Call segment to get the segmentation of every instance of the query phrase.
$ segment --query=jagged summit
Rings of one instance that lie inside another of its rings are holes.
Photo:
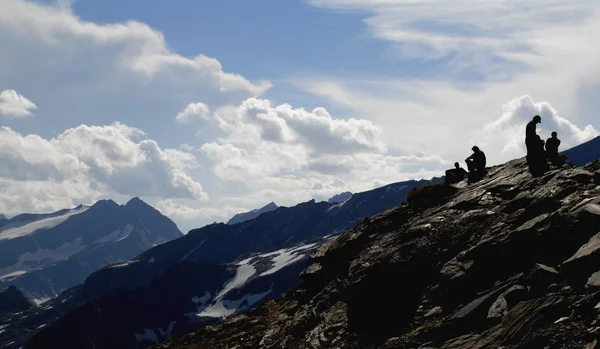
[[[531,178],[524,159],[518,159],[490,169],[488,176],[476,183],[461,182],[442,200],[427,196],[437,194],[436,190],[414,191],[412,200],[420,205],[407,204],[370,218],[323,246],[312,258],[312,264],[302,275],[302,282],[284,297],[219,324],[165,344],[158,348],[431,348],[443,349],[584,348],[593,348],[598,338],[597,326],[600,280],[600,199],[599,162],[583,167],[553,170],[538,178]]]
[[[353,194],[354,193],[348,192],[344,192],[339,194],[332,196],[334,197],[329,198],[327,202],[330,203],[341,203],[351,198]]]
[[[251,220],[259,216],[264,213],[269,212],[276,210],[279,206],[274,203],[275,202],[271,202],[260,209],[256,209],[248,212],[237,214],[230,219],[226,224],[236,224]]]

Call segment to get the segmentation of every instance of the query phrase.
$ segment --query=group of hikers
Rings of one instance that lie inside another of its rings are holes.
[[[538,176],[544,173],[550,169],[549,162],[558,167],[562,166],[564,162],[558,151],[561,142],[557,137],[557,131],[551,132],[551,137],[545,141],[537,134],[536,125],[541,122],[541,116],[535,115],[526,127],[525,143],[527,150],[527,163],[530,171],[533,176]],[[485,153],[476,146],[472,147],[473,154],[468,157],[465,161],[468,171],[462,168],[458,162],[455,163],[455,168],[447,170],[445,174],[445,184],[452,184],[458,183],[468,177],[470,181],[475,181],[481,179],[487,174]]]

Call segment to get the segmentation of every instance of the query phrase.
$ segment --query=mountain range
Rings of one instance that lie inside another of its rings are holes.
[[[119,205],[110,200],[99,201],[91,206],[81,206],[48,214],[23,214],[0,221],[0,290],[11,285],[15,286],[29,298],[39,303],[57,296],[60,292],[84,282],[91,273],[107,265],[126,261],[144,251],[150,248],[182,236],[176,225],[169,219],[139,199],[135,198],[123,205]]]
[[[310,265],[301,275],[301,282],[283,297],[261,305],[243,314],[156,347],[161,349],[242,348],[272,349],[293,348],[471,349],[598,348],[600,333],[598,329],[600,290],[600,160],[582,167],[567,166],[554,169],[537,178],[530,175],[525,158],[489,168],[489,174],[481,180],[450,185],[425,186],[411,193],[405,204],[365,220],[352,229],[329,241],[311,257]]]
[[[435,181],[412,181],[397,183],[354,195],[342,203],[317,202],[313,200],[290,207],[280,207],[238,224],[213,224],[191,231],[183,237],[150,249],[127,262],[106,267],[92,274],[81,286],[64,293],[56,301],[47,304],[48,309],[27,316],[21,323],[40,325],[48,320],[47,314],[61,312],[57,321],[44,327],[28,344],[27,348],[49,347],[72,348],[144,348],[218,322],[237,313],[246,311],[260,303],[278,298],[299,282],[299,275],[307,266],[307,256],[323,244],[367,217],[392,208],[403,202],[410,190]],[[62,304],[73,304],[74,308],[66,309]],[[18,328],[21,324],[13,324],[10,328]]]
[[[441,179],[397,183],[363,193],[343,193],[325,202],[310,201],[291,207],[278,207],[274,203],[241,215],[226,224],[212,224],[166,243],[152,248],[127,261],[107,266],[91,274],[83,284],[72,287],[41,306],[6,313],[0,317],[0,346],[16,349],[26,343],[26,348],[146,348],[212,325],[210,334],[205,331],[163,345],[170,348],[244,347],[305,347],[301,345],[288,345],[307,333],[296,332],[284,322],[281,328],[261,332],[270,321],[276,323],[290,315],[305,330],[307,325],[298,319],[293,306],[281,312],[280,305],[290,299],[292,303],[315,302],[321,306],[303,309],[319,315],[324,309],[331,318],[319,326],[327,331],[336,331],[335,322],[359,332],[344,332],[353,338],[332,340],[331,347],[364,347],[364,335],[381,338],[379,331],[390,333],[384,320],[370,321],[374,315],[370,300],[394,299],[394,291],[402,295],[386,313],[396,315],[412,312],[413,305],[403,305],[407,300],[413,303],[417,290],[409,284],[429,274],[417,264],[432,251],[420,252],[420,243],[429,243],[421,235],[436,218],[423,218],[423,209],[446,203],[455,192],[464,192],[451,207],[443,206],[450,216],[438,212],[440,219],[451,219],[453,224],[439,229],[463,229],[465,238],[488,224],[478,213],[477,204],[489,205],[476,195],[497,195],[503,200],[510,200],[517,191],[530,191],[533,184],[524,176],[522,159],[492,168],[489,177],[474,186],[463,182],[453,187],[435,186]],[[390,292],[387,279],[398,279],[396,271],[388,275],[384,264],[371,275],[369,266],[377,260],[355,259],[364,249],[384,258],[405,258],[391,253],[396,250],[395,243],[415,262],[416,274],[404,275],[401,267],[399,279],[410,280],[403,290],[393,286]],[[557,177],[570,188],[564,188],[566,197],[580,190],[577,183],[599,181],[594,164],[580,170],[569,167],[552,171],[541,182]],[[350,287],[351,293],[342,297],[359,297],[349,314],[328,311],[327,304],[343,287]],[[399,241],[376,240],[380,229],[384,231],[407,231]],[[534,192],[534,200],[521,199],[508,203],[507,214],[536,202]],[[459,240],[451,249],[439,244],[439,259],[456,252],[465,241]],[[329,337],[316,330],[317,340],[304,338],[304,342],[326,347],[320,341]],[[574,157],[583,154],[578,162],[586,161],[586,147],[581,147],[572,152]],[[439,321],[440,308],[433,307],[426,315]],[[341,282],[357,283],[356,289],[345,284],[327,285],[332,277]],[[350,265],[360,273],[354,277],[342,270]],[[476,220],[461,216],[456,210],[467,212]],[[325,259],[320,258],[331,249],[338,251]],[[408,206],[401,205],[412,190]],[[388,314],[384,318],[391,323],[398,322]],[[367,246],[362,235],[375,242]],[[410,315],[401,315],[401,324],[406,322]],[[343,325],[344,317],[353,319],[350,324]],[[512,177],[509,185],[496,185]],[[271,332],[275,340],[279,346],[270,344]],[[512,216],[498,215],[509,222]],[[429,303],[423,303],[418,308],[427,309]],[[324,287],[320,292],[313,282]],[[308,256],[318,250],[310,262]],[[491,208],[488,215],[498,214]],[[258,344],[252,341],[262,335]],[[413,225],[423,220],[432,222]],[[287,327],[289,335],[280,331]],[[313,298],[320,294],[327,298]],[[440,305],[442,313],[447,306]],[[376,296],[375,289],[383,293]]]

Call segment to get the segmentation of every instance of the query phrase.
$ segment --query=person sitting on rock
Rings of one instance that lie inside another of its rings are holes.
[[[486,173],[486,157],[483,151],[480,150],[477,146],[473,146],[472,150],[473,154],[466,159],[465,160],[469,173],[469,177],[470,179],[483,177]]]
[[[445,184],[454,184],[462,181],[467,173],[464,169],[459,166],[461,165],[457,162],[454,164],[455,168],[446,171],[445,182]]]
[[[548,163],[548,161],[545,149],[545,141],[543,141],[539,135],[535,136],[536,141],[531,143],[527,158],[530,171],[534,176],[538,176],[542,175],[550,169]]]
[[[560,145],[561,141],[557,137],[557,133],[555,130],[551,135],[546,142],[545,147],[547,159],[553,164],[557,166],[562,166],[562,160],[559,154],[558,149]]]

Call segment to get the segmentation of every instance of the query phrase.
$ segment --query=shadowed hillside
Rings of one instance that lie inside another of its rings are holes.
[[[488,177],[475,184],[459,183],[455,195],[447,190],[443,200],[433,197],[440,189],[414,192],[411,202],[371,218],[322,247],[312,258],[310,267],[302,274],[300,284],[281,299],[266,303],[247,313],[157,347],[160,348],[419,348],[460,349],[487,348],[585,348],[594,348],[598,335],[598,304],[600,297],[600,187],[597,162],[585,168],[567,168],[551,171],[538,178],[531,178],[523,158],[490,169]]]

